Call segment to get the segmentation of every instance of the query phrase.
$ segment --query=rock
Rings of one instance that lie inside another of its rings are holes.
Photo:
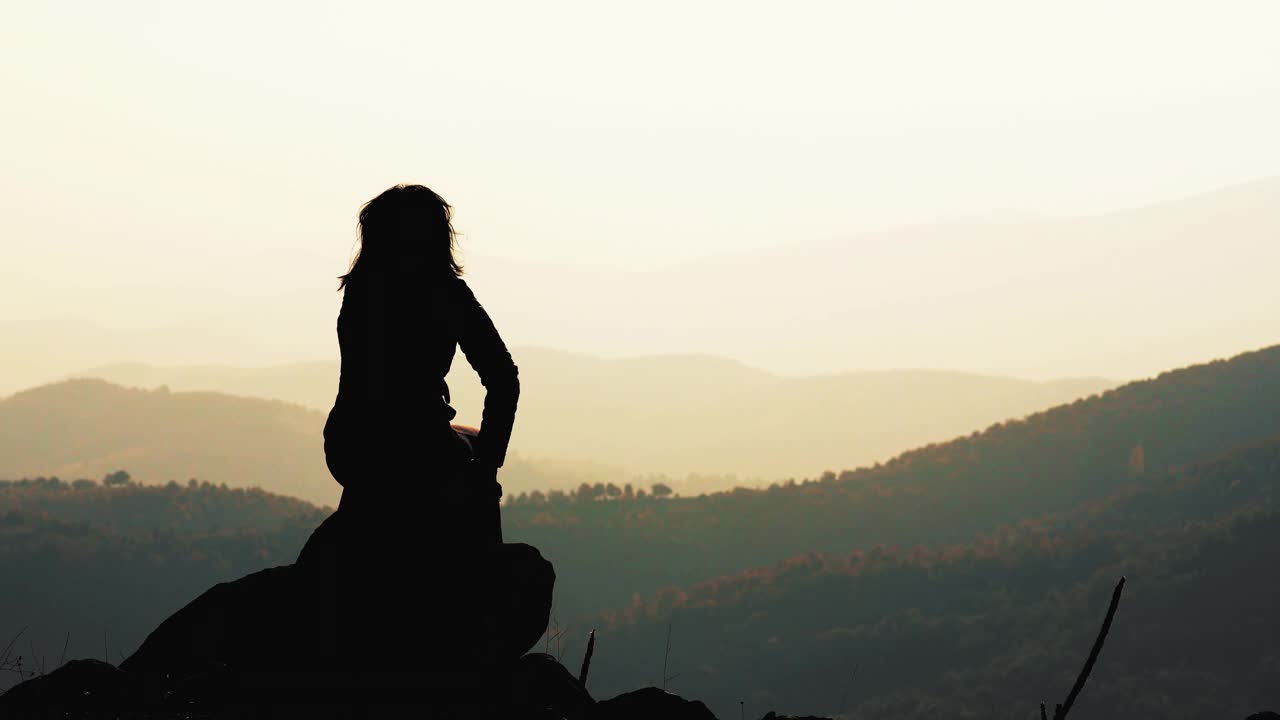
[[[716,720],[715,716],[701,701],[690,701],[655,687],[649,687],[623,694],[596,704],[588,716],[592,720]]]
[[[518,657],[534,647],[547,629],[552,608],[555,574],[553,566],[532,545],[513,543],[504,543],[494,546],[488,572],[493,573],[492,596],[496,601],[495,615],[500,619],[498,651],[504,656]]]
[[[161,623],[129,658],[122,662],[121,669],[130,673],[181,678],[219,666],[243,669],[294,667],[309,669],[336,662],[333,639],[325,635],[325,628],[332,625],[334,609],[319,579],[292,565],[267,569],[211,588]]]
[[[775,712],[771,711],[760,720],[831,720],[830,718],[815,716],[793,716],[779,715]]]
[[[533,547],[521,544],[497,544],[471,560],[469,566],[435,567],[434,577],[421,574],[433,568],[374,563],[350,571],[363,559],[347,557],[342,546],[347,532],[339,510],[314,532],[295,565],[272,568],[213,587],[163,622],[121,666],[125,671],[182,678],[218,663],[239,671],[279,673],[283,669],[304,673],[350,665],[352,657],[377,659],[380,664],[394,666],[419,665],[423,647],[454,646],[468,664],[491,665],[515,660],[532,647],[544,633],[549,619],[555,575],[552,566]],[[437,624],[436,617],[449,617],[453,622]]]
[[[334,708],[413,706],[421,715],[425,705],[435,712],[504,706],[514,718],[533,707],[563,716],[582,715],[594,702],[573,676],[547,656],[520,657],[542,637],[549,619],[555,575],[552,566],[531,545],[495,544],[461,555],[456,548],[437,548],[438,558],[409,556],[407,542],[391,548],[361,542],[363,528],[350,527],[336,512],[315,531],[294,565],[271,568],[214,586],[161,623],[119,668],[96,661],[73,661],[53,673],[25,682],[0,697],[0,708],[61,707],[109,711],[143,708],[205,713],[237,708],[306,708],[309,715],[327,714]],[[509,698],[520,698],[526,705],[512,709]]]
[[[531,709],[541,712],[549,713],[551,717],[560,717],[574,719],[587,717],[595,703],[587,691],[573,674],[550,655],[543,653],[532,653],[521,657],[512,682],[511,703],[514,707]]]
[[[54,671],[19,684],[0,696],[0,717],[12,718],[48,715],[99,713],[125,705],[135,706],[140,702],[141,688],[136,679],[108,663],[96,660],[72,660]]]
[[[435,607],[455,620],[453,627],[468,625],[459,614],[463,610],[478,610],[487,620],[476,617],[470,625],[479,628],[477,636],[459,639],[467,645],[487,644],[490,652],[504,658],[516,658],[531,649],[545,632],[550,616],[555,575],[552,565],[532,546],[516,543],[493,544],[485,553],[466,562],[431,568],[429,563],[410,568],[394,565],[385,568],[384,575],[416,574],[399,591],[417,591],[420,586],[446,582],[462,589],[461,594],[468,596],[462,608]],[[327,576],[345,565],[363,565],[367,556],[376,554],[377,550],[362,551],[357,557],[350,557],[351,536],[362,534],[363,529],[353,526],[339,509],[320,525],[300,552],[296,566]],[[420,595],[406,611],[424,611]],[[385,614],[387,608],[370,609],[369,614]],[[426,569],[437,577],[416,577]],[[444,557],[455,549],[446,547],[441,553]],[[344,589],[340,585],[329,592],[337,594]],[[442,557],[434,561],[438,563],[448,558]],[[440,637],[436,637],[433,644],[439,644]]]
[[[1251,715],[1245,720],[1280,720],[1280,714],[1268,711],[1263,711]]]

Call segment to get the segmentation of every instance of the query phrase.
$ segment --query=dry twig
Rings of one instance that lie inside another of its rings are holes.
[[[664,652],[663,677],[662,690],[666,690],[667,683],[671,678],[667,676],[668,661],[669,657],[672,626],[672,621],[669,619],[665,650]]]
[[[591,662],[594,650],[595,640],[595,629],[591,629],[579,677],[580,684],[585,688],[586,686]]]
[[[1122,593],[1126,580],[1122,575],[1113,592],[1109,607],[1094,644],[1088,657],[1064,703],[1056,705],[1053,715],[1053,720],[1065,720],[1087,680],[1098,657],[1111,627]],[[1049,720],[1044,703],[1040,703],[1040,712],[1042,720]]]

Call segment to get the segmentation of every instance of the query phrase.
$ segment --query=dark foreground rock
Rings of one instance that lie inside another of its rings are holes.
[[[251,674],[215,666],[166,683],[155,683],[97,660],[74,661],[49,674],[21,684],[0,697],[0,718],[75,718],[218,720],[236,718],[353,718],[395,716],[426,718],[509,718],[519,720],[717,720],[703,703],[687,700],[651,687],[596,703],[571,673],[550,656],[537,653],[524,656],[502,672],[486,676],[482,682],[457,676],[450,691],[426,691],[421,677],[382,674],[363,683],[328,672],[317,675]]]
[[[295,564],[267,569],[211,588],[161,623],[120,667],[93,660],[76,660],[0,694],[0,718],[183,718],[187,720],[262,717],[351,718],[402,715],[427,718],[518,718],[578,720],[649,718],[704,720],[715,718],[705,706],[650,687],[597,704],[575,676],[548,654],[525,654],[546,632],[555,576],[551,565],[530,545],[500,544],[473,553],[410,563],[360,543],[355,528],[346,526],[339,511],[317,528]]]
[[[400,666],[411,672],[433,663],[433,658],[423,657],[421,647],[445,644],[474,653],[471,664],[500,664],[514,660],[534,645],[546,630],[555,572],[536,550],[528,545],[507,544],[494,547],[484,564],[488,597],[497,598],[489,612],[442,630],[434,625],[427,600],[406,605],[405,617],[381,612],[374,602],[366,612],[353,613],[340,602],[343,594],[342,578],[313,565],[301,563],[268,569],[213,587],[171,616],[149,635],[139,649],[121,664],[121,669],[131,673],[182,677],[220,665],[242,672],[277,674],[310,674],[341,669],[343,675],[358,675],[367,664]],[[457,619],[464,611],[440,609],[439,602],[433,610]],[[416,632],[423,633],[428,645],[416,644],[406,638]],[[452,630],[460,631],[457,637],[446,636]]]
[[[70,661],[54,672],[31,679],[16,686],[0,696],[0,718],[22,717],[24,713],[46,708],[57,708],[68,714],[86,714],[126,705],[144,693],[138,679],[105,662],[86,659]]]
[[[659,718],[666,720],[716,720],[715,716],[701,701],[690,701],[655,687],[649,687],[623,694],[611,699],[597,703],[589,717],[593,720],[649,720]]]

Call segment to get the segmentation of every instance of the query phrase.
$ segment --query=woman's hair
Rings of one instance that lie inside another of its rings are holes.
[[[352,279],[371,273],[378,275],[394,270],[415,272],[426,277],[461,276],[463,269],[456,258],[456,238],[451,222],[451,206],[433,191],[422,185],[399,184],[384,191],[363,206],[358,217],[360,246],[347,273],[340,277],[339,291]]]

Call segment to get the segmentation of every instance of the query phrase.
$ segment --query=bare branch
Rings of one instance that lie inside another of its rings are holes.
[[[1108,610],[1090,653],[1073,686],[1064,704],[1055,705],[1054,720],[1065,720],[1069,712],[1086,682],[1100,653],[1113,621],[1127,579],[1122,575],[1114,589]],[[1041,703],[1041,720],[1047,720],[1044,704]]]
[[[579,677],[580,684],[585,688],[586,686],[591,662],[594,651],[595,639],[596,632],[593,628],[590,633]]]
[[[670,648],[670,644],[672,627],[672,621],[669,619],[665,651],[664,650],[663,679],[663,684],[662,688],[665,692],[668,680],[673,678],[667,677],[667,671]]]
[[[8,658],[10,650],[17,640],[25,633],[29,626],[24,626],[10,641],[6,646],[3,652],[0,652],[0,663],[5,662]]]

